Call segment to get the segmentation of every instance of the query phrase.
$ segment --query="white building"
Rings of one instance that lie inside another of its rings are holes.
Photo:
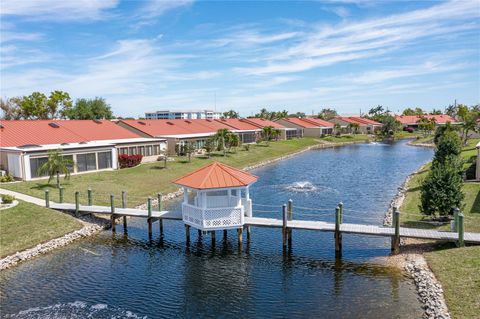
[[[210,110],[159,110],[161,111],[151,112],[145,113],[145,118],[148,119],[220,119],[223,113]]]

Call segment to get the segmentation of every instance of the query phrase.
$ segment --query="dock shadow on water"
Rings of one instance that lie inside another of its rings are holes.
[[[213,246],[209,234],[198,237],[197,231],[193,231],[190,246],[186,247],[184,225],[176,221],[164,221],[164,236],[160,237],[158,228],[154,228],[152,241],[148,237],[145,220],[131,218],[128,224],[128,237],[119,230],[113,235],[107,231],[72,244],[0,273],[1,304],[2,316],[8,318],[201,318],[209,317],[302,318],[418,318],[424,313],[416,297],[414,284],[400,272],[371,260],[389,254],[389,238],[344,235],[342,259],[335,258],[333,234],[293,230],[293,248],[285,254],[282,253],[281,232],[277,229],[253,228],[250,243],[245,238],[242,250],[238,249],[237,232],[229,231],[225,240],[219,231]],[[250,190],[253,203],[266,206],[259,216],[280,218],[279,207],[291,198],[294,206],[293,218],[299,218],[302,212],[298,207],[327,208],[330,215],[337,203],[343,201],[346,210],[354,208],[358,219],[378,217],[379,222],[397,188],[406,176],[431,158],[432,150],[405,146],[404,141],[387,147],[375,147],[360,145],[306,152],[300,155],[253,171],[261,178]],[[304,184],[294,186],[307,192],[286,189],[300,181],[308,181],[312,185]],[[167,209],[178,207],[178,202],[172,202]],[[333,190],[322,190],[320,186],[327,186]]]

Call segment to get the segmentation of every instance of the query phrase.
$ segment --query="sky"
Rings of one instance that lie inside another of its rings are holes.
[[[215,109],[219,111],[235,110],[243,116],[253,115],[261,108],[294,112],[317,113],[321,108],[331,107],[344,114],[357,114],[379,104],[396,112],[408,107],[417,107],[442,109],[456,100],[460,103],[472,105],[480,102],[480,0],[438,1],[361,1],[357,0],[293,1],[204,1],[182,0],[173,1],[75,0],[2,0],[0,6],[0,94],[2,98],[32,94],[33,90],[48,93],[54,90],[68,91],[73,99],[104,97],[118,116],[143,116],[145,112],[167,109]]]

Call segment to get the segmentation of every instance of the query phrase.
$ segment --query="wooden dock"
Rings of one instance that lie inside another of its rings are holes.
[[[331,232],[338,232],[341,234],[353,234],[392,237],[396,236],[396,231],[394,227],[345,223],[339,223],[338,228],[336,231],[337,223],[332,223],[320,221],[296,220],[286,220],[270,218],[252,217],[245,217],[245,227],[258,227],[283,228],[290,230],[305,230]],[[163,211],[146,210],[131,208],[114,208],[112,214],[112,207],[108,206],[86,205],[79,205],[68,203],[56,203],[50,202],[49,207],[56,210],[67,211],[82,213],[90,213],[111,215],[115,218],[129,216],[149,219],[149,226],[153,221],[160,220],[182,220],[182,213],[179,211]],[[460,235],[456,232],[399,227],[399,237],[425,239],[457,242]],[[480,244],[480,233],[473,233],[465,232],[463,239],[465,243]],[[289,238],[289,244],[291,241],[291,232]]]

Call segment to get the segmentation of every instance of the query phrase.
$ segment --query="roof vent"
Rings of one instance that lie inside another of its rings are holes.
[[[4,127],[4,126],[0,124],[0,129],[3,129]]]
[[[146,125],[146,123],[142,121],[138,121],[138,124],[142,125]]]
[[[60,126],[56,123],[52,122],[48,124],[50,127],[55,128],[59,128]]]
[[[99,119],[94,119],[93,121],[98,124],[102,124],[102,121],[98,120]]]
[[[169,121],[165,122],[169,125],[173,125],[175,124]]]
[[[205,120],[208,122],[212,122],[212,120],[208,119]]]
[[[192,122],[188,120],[185,120],[186,123],[191,124]]]

